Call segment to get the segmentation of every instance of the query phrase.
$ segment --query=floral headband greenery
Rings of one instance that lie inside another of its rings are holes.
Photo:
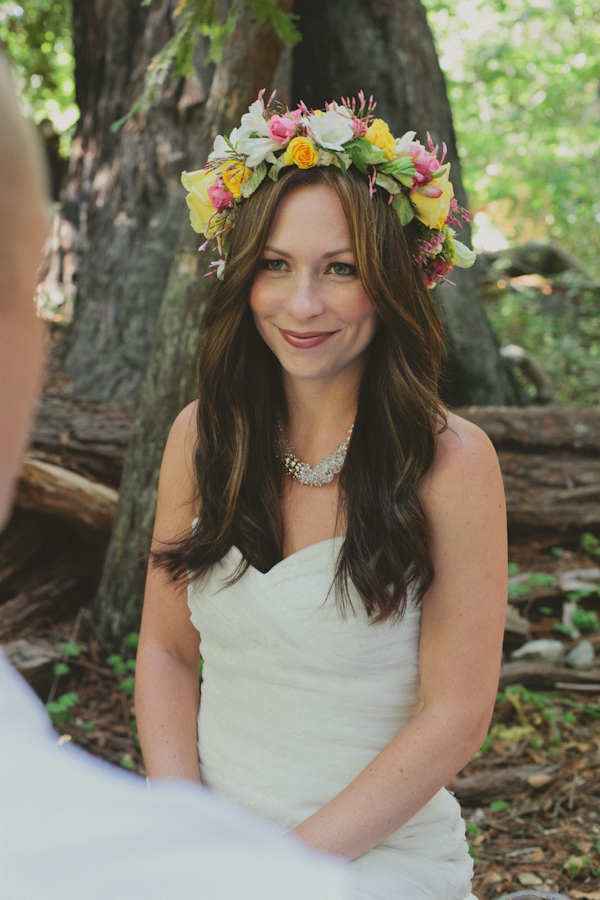
[[[416,140],[413,130],[395,140],[384,120],[374,117],[375,104],[371,96],[368,103],[361,91],[357,99],[328,103],[325,110],[310,110],[301,102],[294,111],[282,106],[277,113],[271,106],[274,94],[265,106],[262,92],[242,117],[241,126],[233,130],[228,138],[218,134],[206,166],[201,170],[182,173],[181,180],[188,193],[186,200],[193,229],[207,238],[202,250],[212,241],[223,258],[239,205],[254,193],[267,175],[275,181],[284,167],[296,165],[299,169],[335,165],[345,174],[351,164],[368,176],[371,198],[379,186],[387,193],[403,227],[416,217],[420,225],[413,249],[413,261],[423,271],[428,288],[445,279],[454,266],[468,268],[475,262],[475,253],[455,238],[456,229],[470,219],[467,211],[457,205],[449,177],[451,163],[444,163],[446,146],[440,159],[428,133],[428,150]],[[226,260],[219,258],[210,272],[222,277]]]

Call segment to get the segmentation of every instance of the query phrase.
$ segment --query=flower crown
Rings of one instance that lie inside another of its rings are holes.
[[[413,249],[413,260],[423,272],[428,288],[445,279],[454,266],[468,268],[475,262],[475,253],[455,238],[456,229],[470,219],[467,211],[457,205],[449,178],[450,163],[443,164],[447,149],[444,143],[441,161],[428,133],[428,150],[416,139],[412,130],[395,140],[384,120],[374,117],[375,104],[372,97],[367,102],[361,91],[356,99],[328,103],[325,110],[310,110],[301,102],[295,110],[280,106],[278,112],[271,108],[274,93],[265,106],[262,91],[228,138],[218,134],[206,166],[201,170],[182,173],[181,180],[188,193],[186,200],[193,229],[207,238],[201,249],[213,242],[223,258],[239,205],[256,191],[266,176],[276,181],[283,168],[294,165],[301,169],[335,164],[345,174],[351,164],[367,175],[371,198],[378,188],[385,189],[403,227],[416,217],[420,225]],[[209,272],[222,277],[225,260],[220,257]]]

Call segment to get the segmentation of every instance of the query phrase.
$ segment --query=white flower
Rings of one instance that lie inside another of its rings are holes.
[[[396,139],[395,143],[396,147],[395,152],[395,156],[397,157],[402,154],[406,154],[408,152],[414,137],[415,137],[416,131],[408,131],[401,137]]]
[[[343,145],[353,137],[354,132],[346,116],[331,108],[321,116],[312,115],[302,120],[309,128],[312,136],[316,143],[327,149],[340,151],[344,150]]]
[[[234,128],[231,132],[228,143],[222,135],[218,135],[215,137],[213,150],[208,157],[209,160],[217,160],[234,154],[231,145],[235,148],[238,142],[238,129]]]
[[[249,168],[253,168],[257,166],[266,159],[266,161],[273,164],[277,161],[273,151],[277,149],[281,149],[281,144],[272,140],[268,137],[259,137],[253,138],[247,137],[238,141],[237,148],[240,153],[247,156],[245,163]]]
[[[468,268],[472,266],[476,259],[476,253],[467,247],[461,242],[457,240],[453,237],[453,242],[456,253],[456,266],[463,268]]]
[[[339,104],[335,101],[332,101],[329,105],[329,109],[333,109],[339,114],[347,118],[352,119],[353,115],[351,111],[346,106]]]
[[[258,99],[249,107],[249,111],[242,116],[238,139],[242,140],[249,137],[253,134],[263,137],[268,136],[268,127],[264,115],[264,105],[262,99]]]

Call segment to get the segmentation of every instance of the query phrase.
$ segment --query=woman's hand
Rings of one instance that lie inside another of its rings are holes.
[[[381,842],[415,815],[471,758],[485,740],[497,691],[507,596],[507,554],[506,521],[503,485],[496,454],[487,436],[475,426],[450,414],[449,429],[440,436],[434,463],[421,484],[421,501],[430,526],[434,580],[423,600],[420,647],[421,709],[405,727],[342,792],[292,831],[314,848],[354,859]]]

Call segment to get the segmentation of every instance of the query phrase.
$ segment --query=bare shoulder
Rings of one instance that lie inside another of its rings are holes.
[[[423,479],[422,484],[424,499],[433,494],[463,492],[467,487],[469,493],[482,489],[502,489],[502,480],[496,451],[488,436],[476,425],[452,413],[448,413],[447,426],[438,436],[434,460],[431,467]]]
[[[186,522],[189,514],[183,510],[191,510],[197,494],[197,485],[194,468],[194,455],[197,433],[196,421],[197,401],[185,407],[177,416],[171,428],[164,451],[161,467],[158,491],[157,519],[159,523],[166,514],[169,521],[174,514],[178,521],[181,514]]]

